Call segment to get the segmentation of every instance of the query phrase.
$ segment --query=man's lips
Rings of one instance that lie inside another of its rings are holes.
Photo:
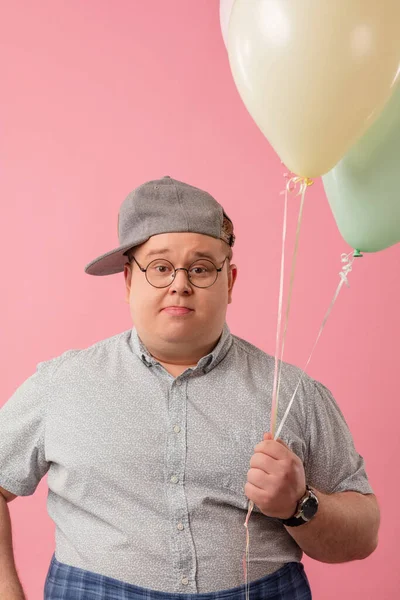
[[[190,309],[186,307],[180,306],[168,306],[170,307],[165,307],[162,312],[167,312],[168,314],[175,315],[182,315],[187,314],[193,311],[193,309]]]

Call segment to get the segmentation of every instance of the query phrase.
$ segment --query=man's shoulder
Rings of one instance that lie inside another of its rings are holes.
[[[275,357],[261,349],[261,348],[236,335],[232,335],[233,340],[233,344],[239,357],[243,358],[247,355],[251,363],[264,365],[270,368],[274,368],[275,361]],[[281,375],[286,379],[293,380],[297,380],[301,377],[305,382],[309,383],[314,381],[310,376],[303,372],[301,368],[288,362],[283,361],[281,367]]]
[[[269,363],[273,363],[275,360],[274,356],[273,356],[247,340],[236,335],[232,335],[233,345],[238,355],[247,356],[256,360],[263,361]],[[288,366],[292,366],[287,363],[283,363]]]
[[[240,354],[246,354],[255,358],[263,360],[273,360],[272,356],[247,340],[236,335],[232,334],[233,344],[236,350]]]
[[[71,349],[67,350],[61,354],[39,363],[37,366],[38,371],[47,372],[52,375],[63,367],[65,368],[81,366],[84,364],[99,364],[105,362],[122,347],[128,343],[131,330],[127,330],[114,335],[110,337],[99,340],[86,347],[79,349]]]

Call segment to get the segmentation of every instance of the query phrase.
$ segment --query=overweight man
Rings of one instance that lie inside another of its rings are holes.
[[[232,301],[238,270],[232,260],[233,224],[219,203],[205,191],[167,177],[141,184],[124,200],[119,213],[119,246],[87,264],[86,272],[97,277],[124,272],[126,298],[134,327],[82,349],[75,349],[38,364],[35,374],[22,383],[0,412],[0,600],[24,599],[13,556],[8,503],[17,497],[33,495],[41,479],[47,474],[49,515],[56,527],[55,549],[45,583],[44,600],[154,600],[203,599],[238,600],[244,598],[243,556],[245,549],[245,521],[249,499],[256,505],[249,521],[250,551],[248,576],[252,600],[309,600],[312,594],[301,560],[303,553],[321,562],[337,563],[367,558],[377,546],[379,509],[343,415],[327,388],[305,375],[278,441],[268,434],[274,367],[274,358],[231,333],[226,322],[227,305]],[[278,423],[302,374],[296,367],[283,363]],[[248,289],[249,302],[258,289],[256,280]]]

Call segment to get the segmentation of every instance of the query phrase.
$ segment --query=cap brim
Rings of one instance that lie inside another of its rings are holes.
[[[86,265],[85,270],[87,274],[98,276],[102,276],[116,274],[124,271],[124,266],[128,261],[127,256],[123,253],[133,247],[132,244],[124,246],[120,247],[100,256]]]

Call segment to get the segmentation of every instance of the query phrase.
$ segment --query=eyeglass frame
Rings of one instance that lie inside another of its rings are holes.
[[[218,278],[218,274],[222,271],[226,260],[230,257],[226,256],[223,261],[222,265],[219,269],[210,259],[206,258],[199,258],[194,261],[190,264],[188,268],[176,268],[171,262],[166,259],[160,257],[153,260],[148,263],[147,267],[143,268],[138,262],[134,256],[130,258],[128,257],[129,262],[135,261],[141,272],[145,273],[146,281],[153,287],[157,289],[164,289],[170,286],[174,282],[176,277],[176,273],[180,270],[186,271],[188,280],[190,284],[200,289],[207,289],[213,286],[216,282]],[[173,267],[174,271],[174,275],[170,284],[163,286],[156,286],[149,281],[147,275],[147,271],[150,265],[158,260],[162,260],[169,263]],[[205,260],[211,263],[215,269],[217,274],[215,279],[213,283],[208,286],[199,286],[193,283],[190,277],[189,271],[190,267],[201,260]]]

